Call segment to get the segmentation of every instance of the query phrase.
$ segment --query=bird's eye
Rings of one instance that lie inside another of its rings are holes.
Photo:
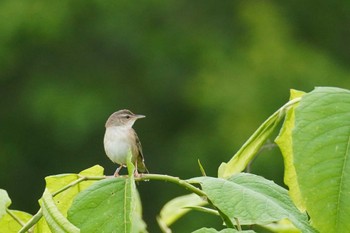
[[[126,115],[125,118],[128,119],[131,117],[128,115]]]

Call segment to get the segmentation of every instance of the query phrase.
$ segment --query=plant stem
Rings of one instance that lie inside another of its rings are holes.
[[[185,180],[181,180],[180,178],[167,175],[155,174],[143,174],[139,177],[135,177],[135,181],[139,181],[158,180],[174,183],[202,197],[202,196],[206,196],[206,195],[203,191],[191,184],[187,181]]]
[[[40,220],[43,214],[42,213],[42,209],[40,208],[36,214],[22,227],[18,233],[33,232],[29,229],[33,226]]]
[[[14,214],[12,210],[8,209],[6,209],[6,213],[8,214],[16,221],[22,226],[26,224],[22,222],[20,218],[19,218]],[[32,233],[33,232],[32,230],[28,230],[28,232]]]
[[[57,191],[53,193],[52,194],[53,197],[66,190],[78,184],[83,181],[90,180],[99,180],[104,179],[107,177],[105,176],[86,176],[78,175],[80,178],[76,180],[65,186]]]
[[[169,175],[151,174],[141,174],[143,175],[134,179],[137,181],[157,180],[167,181],[178,185],[181,186],[198,195],[201,197],[207,197],[206,193],[201,190],[190,183],[189,181],[183,180],[177,177],[167,176]],[[218,212],[228,228],[235,228],[234,224],[232,222],[229,218],[228,216],[227,216],[218,209]],[[209,199],[207,203],[211,203]]]
[[[240,224],[238,218],[235,217],[234,219],[235,219],[238,231],[242,231],[241,225]]]

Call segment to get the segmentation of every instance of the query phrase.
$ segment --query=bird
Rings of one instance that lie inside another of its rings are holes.
[[[140,115],[132,113],[131,111],[126,109],[121,110],[117,111],[110,115],[105,124],[104,147],[105,152],[109,159],[113,162],[120,165],[115,171],[114,176],[119,176],[119,172],[122,168],[126,166],[128,153],[131,151],[132,156],[131,161],[135,166],[135,170],[134,172],[135,176],[139,176],[139,172],[142,173],[149,173],[144,162],[144,157],[143,155],[141,143],[137,134],[132,127],[136,120],[146,117],[144,115]]]

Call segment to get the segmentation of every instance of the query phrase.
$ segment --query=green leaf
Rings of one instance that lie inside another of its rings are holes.
[[[195,210],[203,213],[207,213],[213,215],[220,216],[220,214],[218,210],[211,208],[200,206],[188,206],[190,207],[186,207],[191,210]]]
[[[320,87],[303,96],[301,101],[295,112],[295,127],[292,134],[293,140],[294,164],[301,193],[305,203],[308,212],[315,227],[322,232],[350,232],[350,140],[350,91],[338,88]]]
[[[50,229],[50,228],[46,220],[44,219],[46,218],[41,218],[37,223],[35,226],[35,233],[42,233],[51,232]]]
[[[223,178],[227,178],[244,170],[248,164],[254,157],[264,144],[265,142],[271,135],[278,124],[284,116],[285,112],[290,106],[299,101],[299,99],[293,99],[283,106],[266,120],[254,133],[244,144],[239,150],[231,159],[228,163],[222,163],[219,168],[218,173],[218,177]]]
[[[102,176],[104,171],[103,166],[102,168],[99,164],[89,168],[82,171],[78,174],[62,174],[49,176],[45,177],[46,184],[46,188],[52,193],[54,193],[59,190],[63,187],[77,180],[82,176]],[[85,181],[80,183],[75,186],[72,187],[68,190],[75,190],[72,192],[78,192],[83,190],[88,187],[93,183],[97,181],[89,180],[91,181]],[[60,195],[64,196],[61,194],[58,194],[57,196],[58,198]],[[63,192],[63,193],[67,194],[67,191]]]
[[[285,219],[266,225],[262,226],[265,228],[271,231],[271,232],[282,233],[300,233],[301,231],[294,226],[289,220]]]
[[[64,174],[49,176],[45,178],[46,184],[46,192],[48,192],[52,195],[54,193],[71,184],[73,184],[81,178],[81,176],[99,176],[103,175],[104,168],[98,165],[89,168],[82,171],[78,174]],[[84,181],[74,185],[70,187],[66,190],[60,193],[53,197],[54,203],[58,209],[62,214],[65,218],[67,216],[67,212],[73,201],[73,200],[77,194],[88,187],[96,181],[92,180]],[[50,228],[45,220],[46,219],[41,219],[36,225],[36,232],[46,232]]]
[[[282,127],[278,136],[275,141],[279,147],[281,151],[284,158],[284,166],[285,170],[284,175],[284,180],[285,184],[289,187],[289,194],[295,204],[301,211],[305,211],[305,205],[303,202],[301,195],[293,161],[292,138],[292,131],[294,127],[294,123],[295,117],[294,111],[298,104],[294,104],[296,105],[292,106],[287,110],[285,119]],[[300,97],[306,93],[294,90],[291,90],[291,95],[290,99],[292,100]]]
[[[315,232],[309,224],[307,218],[306,214],[301,213],[294,205],[289,196],[287,191],[273,182],[259,176],[251,174],[242,173],[233,176],[228,179],[215,178],[209,177],[202,177],[191,179],[201,184],[203,190],[207,195],[212,204],[215,206],[232,220],[237,219],[241,225],[262,224],[262,225],[277,221],[286,218],[288,218],[293,224],[304,232]]]
[[[131,149],[129,149],[126,160],[128,173],[129,177],[133,179],[134,177],[135,167],[133,163],[132,162],[132,153]],[[134,162],[137,163],[137,162],[138,161]]]
[[[211,228],[203,228],[199,229],[191,233],[237,233],[241,232],[246,233],[253,233],[256,231],[250,230],[238,231],[238,230],[231,228],[224,229],[220,231],[215,230],[217,229]]]
[[[40,202],[43,211],[43,215],[52,233],[58,233],[65,232],[70,233],[76,233],[80,232],[80,230],[68,221],[59,210],[55,204],[55,202],[51,194],[48,190],[46,188],[42,198]]]
[[[145,225],[141,219],[141,209],[139,203],[139,199],[135,185],[133,180],[120,177],[116,177],[99,181],[90,186],[89,188],[78,194],[68,212],[68,219],[73,223],[80,228],[82,232],[134,232],[145,232]]]
[[[206,173],[204,168],[201,163],[199,159],[198,160],[197,159],[198,163],[202,176],[206,176]]]
[[[190,194],[188,195],[181,196],[173,199],[166,203],[162,209],[161,210],[159,215],[157,219],[159,226],[163,229],[168,229],[168,227],[180,218],[191,210],[191,209],[187,207],[200,206],[202,206],[208,203],[205,201],[197,195],[195,194]]]
[[[7,213],[2,216],[0,220],[0,232],[13,233],[17,233],[22,227],[22,226],[19,222],[19,221],[23,223],[27,222],[33,216],[25,212],[14,210],[7,210],[12,214]]]
[[[80,172],[79,173],[80,176],[103,176],[104,172],[104,168],[102,166],[98,165],[95,165],[91,167],[84,170]],[[81,191],[87,188],[91,185],[97,181],[94,180],[86,180],[86,181],[79,183],[79,190]]]
[[[134,177],[136,170],[134,165],[132,162],[132,152],[130,149],[127,156],[128,179],[125,186],[125,208],[123,208],[127,211],[130,210],[129,216],[126,216],[126,219],[129,219],[129,224],[126,224],[126,232],[147,232],[146,229],[146,225],[142,218],[142,206],[140,197],[138,192],[136,188]]]
[[[98,165],[93,166],[93,167],[86,169],[82,171],[78,174],[63,174],[45,177],[46,187],[50,192],[52,194],[64,187],[76,181],[82,177],[79,175],[86,176],[102,176],[104,171],[103,167]],[[60,193],[54,197],[56,204],[61,212],[66,216],[67,211],[71,205],[74,198],[77,194],[85,189],[95,182],[97,182],[93,180],[85,181],[79,183]]]
[[[11,204],[11,199],[10,199],[6,190],[0,189],[0,219],[6,214],[6,210]]]
[[[0,189],[0,232],[13,233],[11,232],[16,233],[21,229],[23,224],[29,220],[32,216],[29,214],[21,211],[11,210],[7,208],[11,205],[11,199],[10,199],[6,190]]]

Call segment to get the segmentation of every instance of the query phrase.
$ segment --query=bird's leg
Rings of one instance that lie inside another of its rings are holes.
[[[140,174],[138,172],[137,165],[137,161],[135,161],[135,165],[134,176],[136,177],[140,177]]]
[[[116,170],[114,174],[115,177],[118,177],[119,176],[119,172],[123,166],[124,165],[120,165]]]

